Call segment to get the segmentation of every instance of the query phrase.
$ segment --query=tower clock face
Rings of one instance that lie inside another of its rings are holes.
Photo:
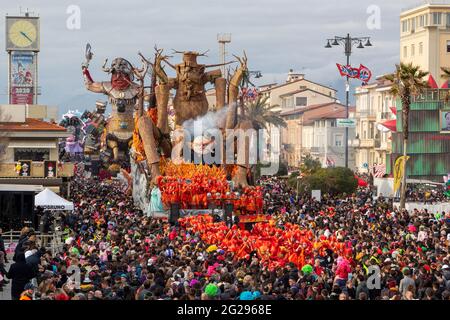
[[[7,50],[22,50],[39,51],[39,23],[37,18],[16,18],[10,17],[7,21]]]

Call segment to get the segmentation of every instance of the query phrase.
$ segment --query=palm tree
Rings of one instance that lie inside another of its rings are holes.
[[[288,125],[285,121],[280,115],[280,111],[272,111],[279,106],[275,105],[270,106],[267,102],[269,96],[259,96],[256,100],[244,104],[243,107],[244,112],[239,116],[243,120],[247,120],[251,122],[253,126],[253,128],[257,130],[262,129],[267,129],[267,125],[271,124],[278,127],[285,127]]]
[[[263,129],[268,130],[268,125],[273,125],[277,127],[285,127],[288,125],[285,121],[280,115],[281,111],[272,110],[278,107],[277,105],[269,105],[268,100],[268,96],[264,96],[259,95],[256,100],[244,103],[243,103],[241,99],[241,105],[242,111],[239,115],[239,122],[249,122],[252,128],[258,131],[258,130]],[[260,148],[259,134],[257,134],[257,149],[255,150],[259,156]]]
[[[411,63],[407,64],[402,63],[396,65],[396,71],[392,74],[387,75],[383,78],[393,83],[390,92],[394,97],[399,97],[401,101],[402,105],[403,149],[403,156],[407,156],[407,150],[409,131],[409,116],[411,101],[411,97],[420,94],[424,89],[428,88],[428,83],[422,79],[428,75],[428,73],[421,70],[419,66],[415,66]],[[404,210],[406,201],[406,161],[403,161],[403,174],[401,188],[401,195],[400,208]]]

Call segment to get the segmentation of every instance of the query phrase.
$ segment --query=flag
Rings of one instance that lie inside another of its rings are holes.
[[[335,166],[335,162],[334,160],[327,157],[326,160],[326,166],[329,167],[333,167]]]
[[[445,81],[441,87],[443,89],[448,89],[449,87],[449,81],[447,81],[449,80]]]
[[[341,75],[341,76],[345,76],[351,78],[359,78],[359,69],[355,68],[353,68],[349,65],[345,66],[337,63],[338,64],[336,64]]]
[[[401,181],[403,177],[404,172],[403,171],[403,167],[404,161],[407,161],[410,157],[408,156],[407,155],[405,160],[405,156],[400,156],[396,161],[394,167],[394,193],[396,193],[400,187]]]
[[[378,178],[382,178],[386,173],[386,166],[383,164],[379,164],[381,165],[374,165],[373,169],[374,175],[374,177]]]
[[[429,76],[428,83],[429,87],[433,89],[438,89],[438,86],[435,80],[431,74]]]
[[[359,79],[365,83],[368,83],[370,80],[372,76],[372,72],[366,67],[364,65],[360,64],[359,71]]]

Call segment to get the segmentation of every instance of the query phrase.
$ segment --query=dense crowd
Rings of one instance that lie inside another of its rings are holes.
[[[413,202],[421,202],[425,204],[432,204],[444,202],[448,202],[450,199],[444,194],[445,190],[443,186],[439,185],[422,187],[416,186],[415,188],[411,187],[407,189],[407,200]]]
[[[255,253],[243,259],[234,259],[233,254],[222,250],[217,242],[215,250],[209,250],[211,244],[204,243],[196,233],[192,233],[178,225],[171,225],[165,220],[148,218],[133,205],[131,197],[125,196],[118,182],[102,182],[77,176],[74,181],[72,199],[75,204],[75,211],[62,216],[60,222],[65,236],[64,245],[56,255],[39,245],[32,229],[24,228],[18,245],[15,250],[14,261],[6,275],[12,282],[12,298],[24,300],[36,299],[47,300],[168,300],[173,299],[196,300],[253,300],[266,299],[311,300],[450,300],[450,218],[443,213],[420,211],[409,212],[392,209],[384,198],[374,200],[369,189],[360,189],[354,194],[333,198],[324,195],[319,203],[309,196],[297,195],[283,180],[272,178],[259,181],[265,191],[265,210],[276,222],[277,227],[282,228],[288,223],[299,225],[303,230],[310,230],[315,238],[333,237],[347,244],[350,249],[349,256],[344,258],[331,250],[316,252],[308,270],[291,263],[273,270],[261,268],[259,257]],[[80,269],[80,285],[68,275],[74,265]],[[379,286],[373,281],[372,270],[379,270]],[[333,208],[333,214],[321,214],[328,208]]]

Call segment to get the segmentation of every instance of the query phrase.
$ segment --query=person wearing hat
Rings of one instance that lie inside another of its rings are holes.
[[[402,297],[406,297],[406,294],[411,286],[415,291],[416,285],[415,287],[415,282],[413,278],[411,278],[411,270],[407,267],[405,267],[402,272],[404,277],[403,278],[400,282],[399,288],[400,294],[401,292]]]

